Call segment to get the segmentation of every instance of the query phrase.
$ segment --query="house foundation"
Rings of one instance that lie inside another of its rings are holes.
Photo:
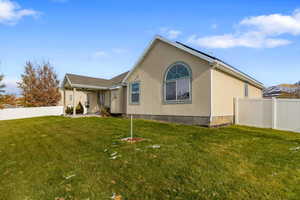
[[[174,123],[189,125],[195,125],[209,127],[213,127],[229,125],[233,124],[233,121],[234,117],[232,116],[216,116],[212,118],[212,122],[210,122],[210,117],[208,116],[185,116],[165,115],[152,115],[136,114],[132,114],[133,118],[138,119],[154,120],[159,121]],[[132,115],[128,114],[124,116],[128,118]]]

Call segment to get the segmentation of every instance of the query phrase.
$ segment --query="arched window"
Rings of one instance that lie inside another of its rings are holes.
[[[189,66],[184,63],[180,62],[179,62],[170,66],[166,72],[165,76],[164,85],[164,98],[166,102],[183,102],[191,100],[191,71]]]

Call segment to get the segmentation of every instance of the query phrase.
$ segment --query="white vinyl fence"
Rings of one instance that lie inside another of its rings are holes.
[[[58,116],[63,114],[63,106],[53,106],[51,107],[42,107],[22,108],[16,108],[0,109],[0,120],[7,120],[16,119],[27,118],[45,116]]]
[[[292,99],[278,99],[272,98],[274,99],[235,99],[235,122],[236,124],[252,126],[277,129],[282,130],[287,130],[291,131],[300,132],[300,100]]]

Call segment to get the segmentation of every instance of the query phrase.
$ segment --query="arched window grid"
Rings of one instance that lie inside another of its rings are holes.
[[[192,72],[190,66],[183,62],[176,62],[168,67],[165,73],[164,80],[164,85],[163,83],[164,90],[163,95],[165,104],[166,103],[191,103],[192,97]]]

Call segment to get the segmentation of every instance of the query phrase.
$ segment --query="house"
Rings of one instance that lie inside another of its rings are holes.
[[[109,80],[105,79],[83,76],[72,74],[66,74],[63,83],[61,91],[62,96],[61,103],[65,108],[69,106],[74,108],[80,103],[84,106],[84,114],[99,113],[102,107],[106,107],[110,108],[111,112],[117,114],[121,114],[126,113],[126,94],[120,93],[126,91],[123,88],[123,80],[128,73],[129,72],[125,72]],[[73,114],[76,114],[75,108]]]
[[[156,36],[151,42],[137,62],[131,70],[109,80],[75,75],[70,74],[66,74],[63,84],[64,92],[64,105],[75,105],[81,102],[85,105],[85,112],[90,113],[97,112],[101,107],[106,106],[110,107],[112,113],[121,114],[125,116],[132,115],[136,118],[140,118],[207,126],[213,126],[233,123],[234,116],[234,98],[262,98],[263,84],[250,76],[242,72],[219,59],[192,48],[182,43],[170,41],[160,36]]]
[[[266,98],[271,98],[275,97],[276,98],[289,98],[298,99],[300,96],[300,88],[299,84],[279,84],[281,85],[272,86],[264,89],[263,92],[263,97]]]

